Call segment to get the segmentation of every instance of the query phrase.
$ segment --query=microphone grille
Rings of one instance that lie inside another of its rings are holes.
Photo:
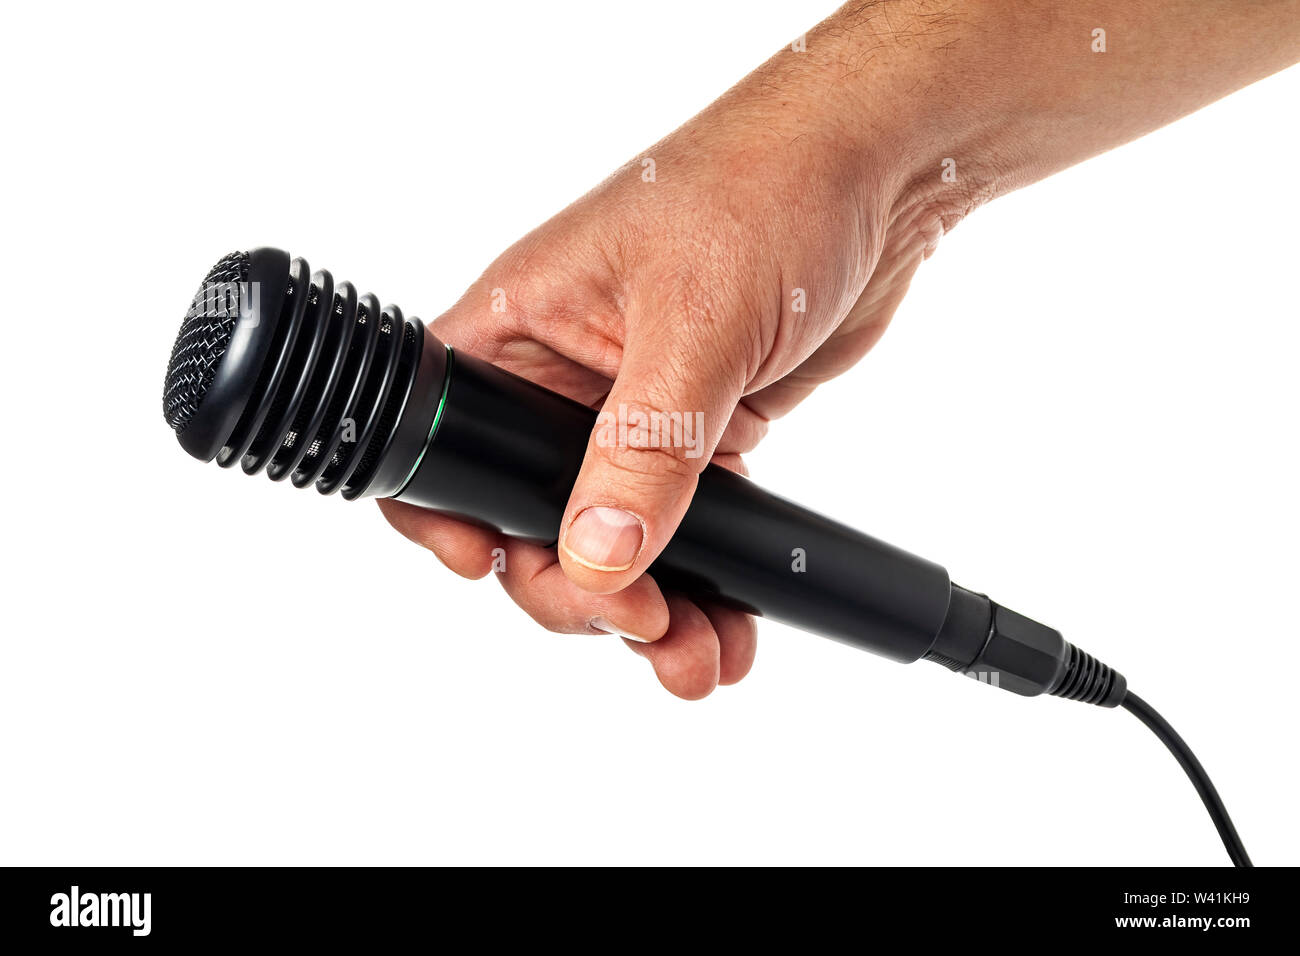
[[[172,349],[165,379],[163,406],[165,419],[177,434],[183,432],[193,418],[215,376],[239,317],[239,309],[226,307],[227,295],[222,290],[222,285],[244,282],[248,277],[250,258],[249,252],[232,252],[218,261],[206,275],[185,316]]]

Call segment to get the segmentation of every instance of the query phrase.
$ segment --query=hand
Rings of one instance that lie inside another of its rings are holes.
[[[741,456],[763,437],[769,423],[856,362],[878,341],[919,266],[943,233],[980,202],[1142,132],[1291,61],[1296,33],[1265,32],[1218,1],[1196,5],[1230,41],[1227,50],[1184,50],[1189,43],[1213,46],[1204,33],[1164,31],[1156,13],[1111,0],[1085,15],[994,0],[972,3],[958,19],[947,4],[891,0],[850,5],[807,36],[805,51],[784,50],[697,117],[507,250],[431,329],[441,340],[630,423],[630,440],[622,445],[598,424],[564,516],[558,549],[545,549],[393,500],[379,501],[387,520],[459,574],[476,579],[492,570],[494,548],[506,552],[500,580],[512,598],[540,624],[558,633],[621,633],[674,694],[694,700],[745,676],[755,656],[755,622],[738,611],[662,592],[645,571],[673,534],[708,461],[744,472]],[[1111,24],[1150,42],[1144,61],[1088,59],[1091,22],[1103,11]],[[651,447],[637,417],[658,412],[686,423],[671,447]],[[1211,54],[1215,67],[1209,84],[1178,75]],[[1079,122],[1089,110],[1105,113],[1107,123]]]
[[[752,82],[701,115],[506,251],[431,329],[441,340],[562,393],[632,423],[633,440],[621,445],[597,428],[569,503],[557,553],[390,499],[379,503],[389,521],[404,535],[429,548],[453,571],[477,579],[493,568],[493,548],[505,549],[505,570],[497,575],[512,598],[548,630],[572,633],[617,632],[652,663],[663,685],[680,697],[697,698],[745,676],[755,655],[755,624],[747,614],[665,593],[644,572],[669,540],[691,500],[698,474],[709,461],[744,472],[741,454],[756,446],[771,420],[787,412],[818,385],[852,366],[878,339],[939,228],[937,218],[891,226],[884,194],[863,190],[853,170],[862,159],[818,110],[791,111]],[[671,412],[684,422],[676,447],[636,448],[636,412]]]

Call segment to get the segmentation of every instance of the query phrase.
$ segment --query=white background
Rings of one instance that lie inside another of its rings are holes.
[[[448,863],[1220,864],[1227,861],[1192,787],[1160,744],[1131,716],[1051,699],[1021,700],[923,663],[905,667],[767,623],[752,676],[698,704],[673,699],[615,638],[549,636],[488,581],[463,582],[388,528],[371,503],[350,504],[197,463],[179,450],[160,414],[162,376],[178,321],[207,266],[229,249],[277,244],[428,319],[447,306],[499,250],[680,123],[832,8],[832,3],[658,1],[653,4],[86,5],[48,13],[26,4],[8,10],[3,74],[4,462],[0,701],[0,862],[35,864]],[[962,582],[1048,623],[1120,670],[1190,741],[1214,777],[1258,863],[1300,863],[1296,815],[1297,483],[1297,72],[1293,69],[1138,142],[980,210],[940,244],[878,350],[775,427],[750,464],[760,483],[943,564]]]

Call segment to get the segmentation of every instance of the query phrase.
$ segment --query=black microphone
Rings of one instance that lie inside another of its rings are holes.
[[[172,351],[166,379],[163,412],[190,455],[304,486],[345,497],[384,496],[475,520],[511,535],[546,545],[556,544],[563,514],[597,419],[597,411],[441,343],[421,322],[378,300],[275,248],[226,255],[209,272],[188,310]],[[944,568],[782,498],[727,470],[706,466],[685,519],[649,572],[661,586],[728,605],[903,662],[927,659],[1022,695],[1052,694],[1112,708],[1122,701],[1126,687],[1124,677],[1066,642],[1058,632],[951,583]]]
[[[165,383],[164,414],[183,448],[196,458],[306,486],[345,497],[385,496],[490,525],[503,532],[550,546],[558,539],[562,517],[598,418],[596,411],[439,342],[419,321],[358,291],[280,250],[264,248],[227,255],[210,270],[187,312],[172,351]],[[1048,694],[1107,707],[1121,706],[1141,719],[1172,752],[1197,789],[1235,865],[1250,866],[1249,857],[1209,777],[1183,739],[1151,706],[1128,690],[1124,676],[1065,641],[1059,632],[950,582],[946,569],[777,496],[731,472],[711,465],[703,470],[686,517],[649,572],[663,587],[713,600],[904,662],[926,659],[1023,696]]]

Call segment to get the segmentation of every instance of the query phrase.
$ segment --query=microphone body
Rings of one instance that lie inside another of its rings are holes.
[[[788,501],[723,468],[711,464],[704,469],[684,520],[649,572],[662,586],[705,597],[908,663],[929,651],[947,615],[950,581],[944,568]],[[411,463],[408,480],[392,495],[398,500],[483,521],[504,532],[545,545],[555,545],[566,504],[598,418],[596,411],[471,356],[446,349],[425,329],[425,355],[444,367],[439,396],[422,395],[412,408],[428,408],[428,441]],[[399,451],[395,462],[410,459],[414,444]]]

